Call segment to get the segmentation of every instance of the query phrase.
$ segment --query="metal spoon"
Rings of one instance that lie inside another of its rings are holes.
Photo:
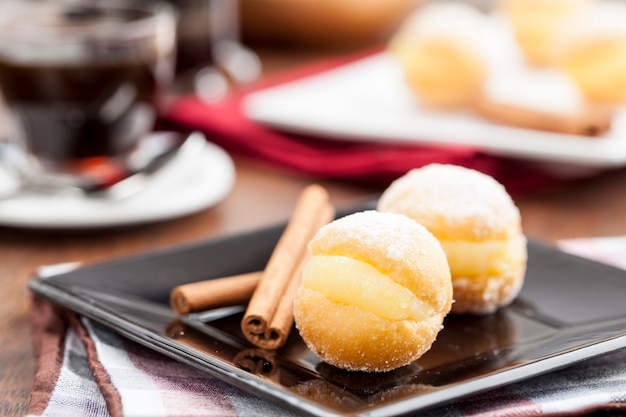
[[[173,145],[165,142],[172,142],[172,138],[165,138],[159,143],[155,140],[154,146],[141,150],[136,154],[128,173],[122,180],[109,185],[88,183],[81,185],[63,185],[33,181],[26,178],[15,178],[18,184],[16,189],[0,196],[0,200],[13,198],[26,194],[39,194],[63,197],[99,199],[110,201],[117,201],[126,199],[139,193],[153,181],[157,180],[157,176],[167,175],[167,171],[183,165],[189,164],[200,152],[206,146],[206,139],[200,132],[190,133],[183,141],[178,141]],[[10,151],[6,147],[1,152],[5,156]]]

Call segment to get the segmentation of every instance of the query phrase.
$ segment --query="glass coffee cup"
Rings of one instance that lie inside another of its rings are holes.
[[[8,0],[0,4],[0,92],[6,112],[4,131],[7,141],[22,154],[18,161],[11,161],[13,167],[24,181],[62,186],[108,183],[123,177],[129,159],[141,142],[152,130],[158,113],[162,110],[164,95],[173,77],[176,34],[176,15],[170,6],[156,2],[111,0],[102,3],[85,0],[58,2],[23,0]]]

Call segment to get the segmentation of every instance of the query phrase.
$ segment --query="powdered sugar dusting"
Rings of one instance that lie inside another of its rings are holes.
[[[320,229],[320,235],[326,235],[332,229],[330,236],[335,236],[335,239],[345,240],[346,235],[359,241],[365,246],[374,246],[386,248],[386,257],[391,260],[398,261],[405,261],[408,255],[407,246],[413,248],[417,246],[419,252],[424,253],[424,249],[416,244],[416,229],[422,229],[429,234],[423,227],[411,219],[403,215],[395,213],[382,213],[372,210],[368,210],[344,217]]]
[[[378,210],[403,213],[421,223],[437,236],[456,237],[455,234],[465,234],[478,239],[494,234],[506,236],[518,233],[521,221],[519,211],[504,187],[493,178],[475,170],[453,165],[432,164],[413,170],[394,182],[381,196],[378,206]]]

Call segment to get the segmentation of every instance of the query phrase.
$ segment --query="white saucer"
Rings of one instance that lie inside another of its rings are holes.
[[[132,197],[118,201],[33,194],[21,194],[0,201],[0,226],[42,229],[62,229],[103,228],[117,226],[134,225],[177,218],[194,213],[218,203],[231,191],[235,181],[235,169],[232,159],[224,150],[209,142],[191,161],[184,164],[168,167],[167,175],[159,175],[140,192]]]

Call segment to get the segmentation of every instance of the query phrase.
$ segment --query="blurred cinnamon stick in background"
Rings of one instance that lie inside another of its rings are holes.
[[[611,127],[615,111],[612,106],[588,104],[581,106],[580,110],[569,114],[543,111],[539,109],[497,101],[485,95],[481,95],[473,102],[473,109],[477,114],[490,120],[510,126],[568,134],[593,137],[608,131]]]

